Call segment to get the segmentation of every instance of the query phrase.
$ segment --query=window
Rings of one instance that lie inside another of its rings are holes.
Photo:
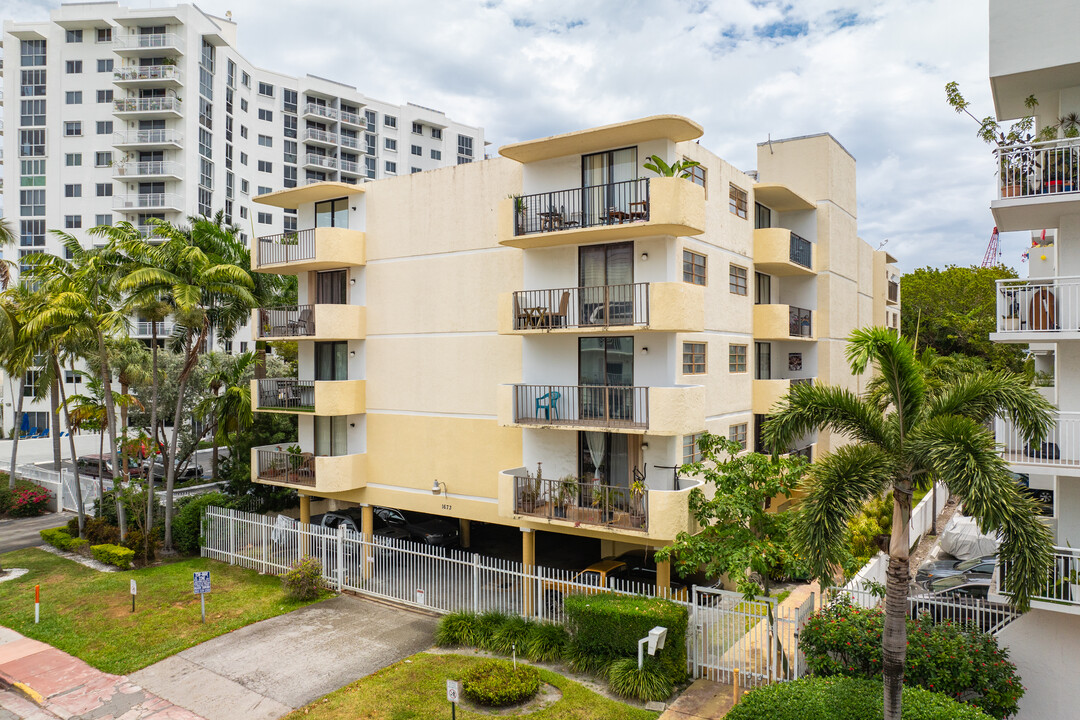
[[[423,135],[423,124],[416,122],[412,122],[412,133],[414,134]]]
[[[67,91],[65,94],[65,104],[69,105],[82,104],[82,91]]]
[[[701,462],[703,458],[699,445],[699,441],[703,434],[699,433],[690,435],[683,436],[683,464],[691,464],[697,462]]]
[[[704,166],[699,165],[695,166],[691,166],[688,170],[689,175],[688,179],[692,182],[704,188],[707,188],[706,182],[707,174],[707,170]]]
[[[66,153],[65,156],[65,166],[70,167],[76,167],[82,165],[82,157],[81,153]]]
[[[258,84],[258,94],[263,96],[272,97],[274,96],[274,86],[268,83],[260,82]]]
[[[246,207],[242,206],[240,208],[240,217],[243,219],[247,219],[248,215],[248,211]]]
[[[251,82],[250,75],[246,72],[241,71],[241,84],[245,87],[250,88]]]
[[[423,150],[421,146],[417,145],[411,145],[411,154],[417,156],[423,156]]]
[[[258,171],[261,172],[272,173],[272,162],[268,161],[258,160]]]
[[[46,62],[46,40],[22,40],[20,43],[21,67],[45,66]]]
[[[298,94],[297,90],[283,89],[283,111],[287,113],[297,113]]]
[[[95,216],[95,226],[112,226],[112,214],[99,214]]]
[[[110,165],[112,161],[112,154],[109,150],[104,152],[95,152],[95,167],[106,167]]]
[[[298,118],[292,115],[284,115],[284,136],[288,138],[296,138],[297,134]]]
[[[683,342],[683,374],[702,374],[706,373],[706,343],[699,343]]]
[[[286,165],[284,168],[284,178],[283,183],[285,188],[297,187],[297,182],[298,172],[296,167]]]
[[[747,192],[732,184],[729,191],[729,207],[731,212],[741,218],[746,219],[748,215],[747,212]]]
[[[46,92],[46,70],[41,69],[39,70],[25,70],[21,71],[20,85],[20,96],[25,97],[45,96]]]
[[[111,134],[113,131],[113,121],[97,121],[96,124],[96,132],[98,135],[107,134]]]
[[[384,147],[386,150],[395,151],[397,150],[397,140],[392,138],[384,138]]]
[[[81,184],[66,184],[64,187],[64,194],[66,198],[77,198],[82,197]]]
[[[436,128],[432,127],[431,130],[431,137],[434,139],[442,139],[442,131],[440,128]]]
[[[101,73],[104,72],[113,72],[114,68],[114,59],[97,59],[97,72]]]
[[[20,126],[44,126],[46,122],[46,99],[20,100]]]
[[[384,126],[390,128],[397,128],[397,117],[389,115],[384,115]]]
[[[70,60],[66,61],[65,68],[67,74],[78,74],[82,73],[83,64],[81,60]]]
[[[267,212],[258,212],[257,215],[257,222],[261,224],[273,224],[273,219],[272,214]]]
[[[291,163],[295,164],[297,161],[297,141],[285,139],[284,142],[284,163]]]
[[[761,273],[755,272],[755,304],[771,304],[771,276]]]
[[[108,43],[112,41],[112,28],[98,28],[96,31],[96,42],[101,43]]]
[[[82,374],[77,371],[65,370],[65,384],[80,384],[82,379]]]
[[[240,105],[242,113],[243,112],[248,112],[248,102],[245,98],[241,98]]]
[[[396,162],[386,161],[385,164],[385,171],[388,173],[396,173]]]
[[[113,195],[113,187],[111,183],[97,183],[96,186],[96,196],[101,197],[108,197]]]
[[[430,152],[431,159],[441,161],[441,151],[439,150],[432,149]]]
[[[45,130],[41,129],[37,130],[19,130],[19,154],[23,157],[36,157],[45,155]]]
[[[258,145],[265,147],[272,147],[273,139],[271,136],[259,134],[258,139]]]
[[[258,119],[266,121],[273,121],[273,112],[268,109],[260,108],[258,111]]]
[[[240,130],[240,134],[242,138],[248,138],[248,129],[245,125],[241,125]]]
[[[82,227],[82,222],[81,215],[65,215],[65,229],[78,229]]]
[[[114,93],[111,89],[109,90],[98,90],[96,95],[97,103],[111,103],[114,97]]]
[[[738,295],[747,296],[747,268],[731,264],[729,267],[729,288],[731,293]]]
[[[315,207],[315,228],[327,227],[348,228],[348,198],[339,198],[331,200],[316,202]]]
[[[247,153],[241,152],[240,155],[240,164],[246,166],[248,163],[248,157]]]
[[[23,247],[41,247],[45,245],[45,220],[22,220],[20,223],[20,245]]]
[[[755,203],[755,229],[771,228],[771,210],[767,207],[759,203]]]
[[[683,278],[684,282],[703,286],[706,285],[706,256],[689,250],[683,250]]]
[[[473,138],[469,136],[458,135],[458,164],[465,164],[473,161]]]
[[[20,186],[41,187],[45,185],[45,173],[46,161],[42,159],[36,160],[20,160],[21,175]]]
[[[75,29],[73,30],[66,30],[66,43],[83,43],[83,29]]]
[[[272,192],[272,188],[268,186],[258,186],[257,195],[261,195],[268,194]]]
[[[731,344],[729,347],[729,372],[734,373],[743,373],[747,371],[747,345],[741,345]]]
[[[242,194],[249,194],[249,181],[245,179],[241,179],[240,189]]]
[[[70,121],[64,123],[64,137],[71,137],[82,136],[82,125],[81,121]]]
[[[373,157],[364,157],[366,178],[373,179],[376,177],[377,163],[376,159]]]
[[[20,190],[20,215],[24,217],[45,216],[45,190]]]
[[[748,423],[741,423],[729,426],[729,440],[740,445],[742,449],[747,449],[747,433]]]
[[[411,167],[410,169],[410,173],[413,174],[417,173],[422,172],[422,168],[416,167]]]

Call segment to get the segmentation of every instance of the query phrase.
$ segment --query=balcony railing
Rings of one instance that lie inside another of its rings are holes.
[[[338,134],[315,128],[309,128],[304,131],[303,140],[308,141],[317,141],[337,145],[340,139]]]
[[[348,136],[344,134],[340,136],[340,144],[344,147],[356,149],[360,149],[360,139],[353,137]]]
[[[178,48],[182,48],[182,41],[179,35],[172,33],[156,33],[152,34],[139,34],[115,35],[113,42],[114,48],[122,50],[127,49]]]
[[[1038,280],[997,280],[997,333],[1049,333],[1080,332],[1080,276],[1069,276],[1052,279]]]
[[[172,80],[179,82],[181,74],[178,68],[173,65],[152,65],[148,66],[123,67],[114,70],[114,81],[139,81]]]
[[[284,306],[264,308],[259,308],[258,337],[298,337],[311,336],[315,334],[315,317],[313,305],[298,305],[296,306]]]
[[[792,231],[790,235],[790,261],[805,268],[812,269],[812,244]]]
[[[341,121],[356,126],[363,126],[365,123],[358,114],[343,110],[341,110],[340,115]]]
[[[647,429],[649,424],[648,387],[618,386],[514,385],[514,422],[524,424],[582,426]]]
[[[538,328],[602,327],[606,326],[649,325],[649,283],[631,283],[633,284],[520,291],[514,293],[514,329],[519,330]]]
[[[133,329],[133,335],[139,337],[152,337],[154,333],[154,326],[156,326],[157,336],[160,338],[171,336],[175,326],[174,322],[166,321],[153,322],[147,321],[137,321]]]
[[[999,172],[998,199],[1040,197],[1080,192],[1080,138],[1027,144],[1017,147],[996,150]]]
[[[114,145],[161,144],[181,144],[182,136],[179,131],[172,129],[149,129],[114,133]]]
[[[315,466],[315,456],[311,453],[296,453],[284,451],[257,449],[257,471],[259,479],[271,482],[314,487],[316,483]]]
[[[550,520],[555,519],[577,524],[601,525],[613,528],[648,531],[648,488],[634,489],[629,487],[601,484],[585,479],[549,479],[514,476],[514,505],[516,513]]]
[[[273,379],[259,379],[257,383],[258,388],[257,409],[275,409],[313,412],[315,408],[315,386],[314,381],[275,378]]]
[[[329,156],[320,155],[312,153],[307,153],[305,161],[305,165],[313,165],[330,169],[337,169],[337,159]]]
[[[181,208],[181,196],[173,193],[147,193],[145,194],[138,194],[114,196],[113,203],[113,208],[117,210],[123,210],[141,208]]]
[[[1066,547],[1054,547],[1053,552],[1053,560],[1045,581],[1032,592],[1031,597],[1032,601],[1043,601],[1072,606],[1080,606],[1080,550]],[[1008,562],[1002,561],[996,570],[1000,593],[1004,595],[1011,595],[1008,578]]]
[[[515,197],[515,235],[521,235],[649,220],[649,178],[640,179]]]
[[[807,309],[800,308],[793,306],[789,306],[789,333],[791,337],[812,337],[812,311]]]
[[[181,101],[176,97],[167,96],[167,97],[133,98],[122,98],[114,100],[114,112],[118,113],[125,112],[174,112],[179,113],[181,109]]]
[[[360,163],[344,160],[339,160],[340,170],[349,173],[358,175],[363,174],[363,168]]]
[[[1007,462],[1014,464],[1029,464],[1043,466],[1080,467],[1080,412],[1058,412],[1054,413],[1054,424],[1043,441],[1034,444],[1028,443],[1017,427],[1008,419],[995,419],[995,435],[997,443],[1003,446],[1004,458]]]
[[[292,262],[304,260],[313,260],[316,256],[316,232],[314,228],[304,230],[259,237],[258,260],[259,266]]]
[[[308,115],[315,115],[336,120],[338,117],[338,111],[329,107],[315,103],[307,103],[304,107],[303,114]]]
[[[137,225],[135,226],[141,237],[145,239],[158,239],[163,240],[165,236],[163,231],[159,225]]]
[[[183,169],[183,164],[173,161],[146,161],[142,162],[113,163],[113,177],[142,176],[180,176]]]

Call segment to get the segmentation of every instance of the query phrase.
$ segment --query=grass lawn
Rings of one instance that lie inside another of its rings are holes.
[[[206,559],[196,558],[129,572],[103,573],[35,548],[3,554],[2,567],[31,569],[21,578],[0,584],[0,624],[69,653],[108,673],[128,674],[199,643],[257,621],[279,615],[309,604],[286,599],[279,579]],[[192,572],[211,570],[212,593],[206,597],[207,624],[200,623],[200,601],[192,592]],[[41,585],[41,624],[34,625],[34,585]],[[136,613],[131,613],[129,582],[133,577],[137,583]]]
[[[349,685],[287,716],[284,720],[339,720],[359,718],[366,720],[425,720],[450,717],[450,708],[446,698],[446,679],[459,679],[466,668],[485,658],[461,655],[435,655],[420,653]],[[555,686],[563,693],[558,702],[528,715],[533,720],[654,720],[658,714],[606,698],[569,679],[548,670],[540,669],[541,680]],[[465,720],[496,717],[467,711],[458,706],[457,717]]]

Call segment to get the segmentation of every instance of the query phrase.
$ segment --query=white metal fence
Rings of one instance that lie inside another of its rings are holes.
[[[695,675],[730,680],[734,669],[739,669],[742,682],[752,685],[797,678],[805,673],[805,664],[797,648],[798,632],[815,607],[813,595],[792,612],[779,607],[775,598],[756,598],[748,602],[741,594],[697,586],[659,591],[654,585],[610,579],[605,588],[589,580],[590,575],[485,556],[477,553],[376,536],[370,540],[343,526],[333,529],[303,524],[281,515],[276,518],[212,506],[207,508],[202,527],[202,556],[266,573],[281,574],[306,554],[321,560],[323,578],[331,587],[442,613],[458,611],[482,612],[497,611],[558,623],[566,622],[562,600],[567,594],[609,592],[665,598],[684,606],[689,614],[687,638],[688,668]]]
[[[987,633],[996,634],[1021,614],[1010,605],[984,599],[937,593],[920,593],[908,595],[909,617],[916,618],[926,613],[936,622],[950,622],[972,625]],[[826,595],[829,604],[844,600],[865,608],[876,608],[884,605],[883,588],[873,588],[869,584],[853,586],[848,585],[841,588],[828,588]]]
[[[1028,464],[1044,466],[1068,466],[1075,467],[1080,464],[1080,413],[1059,411],[1052,414],[1054,423],[1050,429],[1045,440],[1036,444],[1027,443],[1023,435],[1010,419],[995,418],[995,439],[1003,447],[1003,457],[1007,462],[1017,465]]]
[[[57,512],[78,510],[75,485],[76,480],[75,475],[69,468],[57,471],[32,465],[17,465],[16,476],[32,481],[42,486],[52,494],[54,507]],[[99,487],[97,478],[80,476],[84,509],[89,512],[99,497]],[[105,490],[112,489],[112,481],[106,478],[103,482]]]

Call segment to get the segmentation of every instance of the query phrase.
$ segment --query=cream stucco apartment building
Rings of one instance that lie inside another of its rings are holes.
[[[1007,646],[1027,689],[1020,706],[1020,720],[1077,716],[1074,679],[1080,664],[1080,578],[1080,487],[1080,186],[1080,139],[1061,139],[997,152],[988,170],[1001,168],[997,191],[990,204],[999,230],[1028,232],[1032,235],[1028,280],[998,282],[996,332],[990,337],[997,342],[1026,343],[1043,378],[1053,378],[1040,390],[1056,407],[1055,426],[1045,444],[1033,448],[1022,441],[1007,422],[997,422],[997,438],[1013,471],[1045,502],[1045,518],[1055,537],[1055,560],[1045,587],[1035,593],[1032,610],[1004,629],[999,638]],[[1080,111],[1080,49],[1074,41],[1080,31],[1080,9],[1072,2],[1053,0],[1025,3],[991,0],[989,7],[989,75],[996,117],[1005,122],[1028,114],[1023,101],[1032,94],[1038,99],[1036,130],[1060,123],[1060,118]],[[1009,590],[1003,583],[990,590],[994,597]]]
[[[574,534],[596,539],[602,556],[633,547],[659,547],[692,527],[686,500],[696,480],[678,477],[673,468],[693,459],[700,432],[719,433],[754,448],[763,416],[794,382],[825,382],[859,388],[866,379],[851,377],[843,358],[843,339],[853,328],[873,324],[898,325],[898,296],[887,290],[895,260],[857,238],[854,158],[828,134],[761,144],[756,175],[740,171],[695,142],[703,129],[687,118],[667,114],[504,146],[495,159],[357,186],[320,182],[259,196],[257,204],[297,210],[299,233],[259,238],[252,264],[257,271],[298,275],[300,306],[255,310],[252,323],[256,340],[298,340],[299,378],[256,379],[251,390],[256,410],[299,415],[298,450],[276,445],[252,450],[252,474],[255,481],[294,487],[305,497],[301,515],[310,516],[311,499],[365,506],[364,530],[371,533],[373,505],[428,512],[459,519],[465,545],[473,520],[521,528],[523,561],[533,564],[537,547]],[[690,179],[657,176],[642,166],[654,154],[670,163],[685,157],[702,163]],[[830,437],[810,435],[789,449],[813,454],[829,447]]]

